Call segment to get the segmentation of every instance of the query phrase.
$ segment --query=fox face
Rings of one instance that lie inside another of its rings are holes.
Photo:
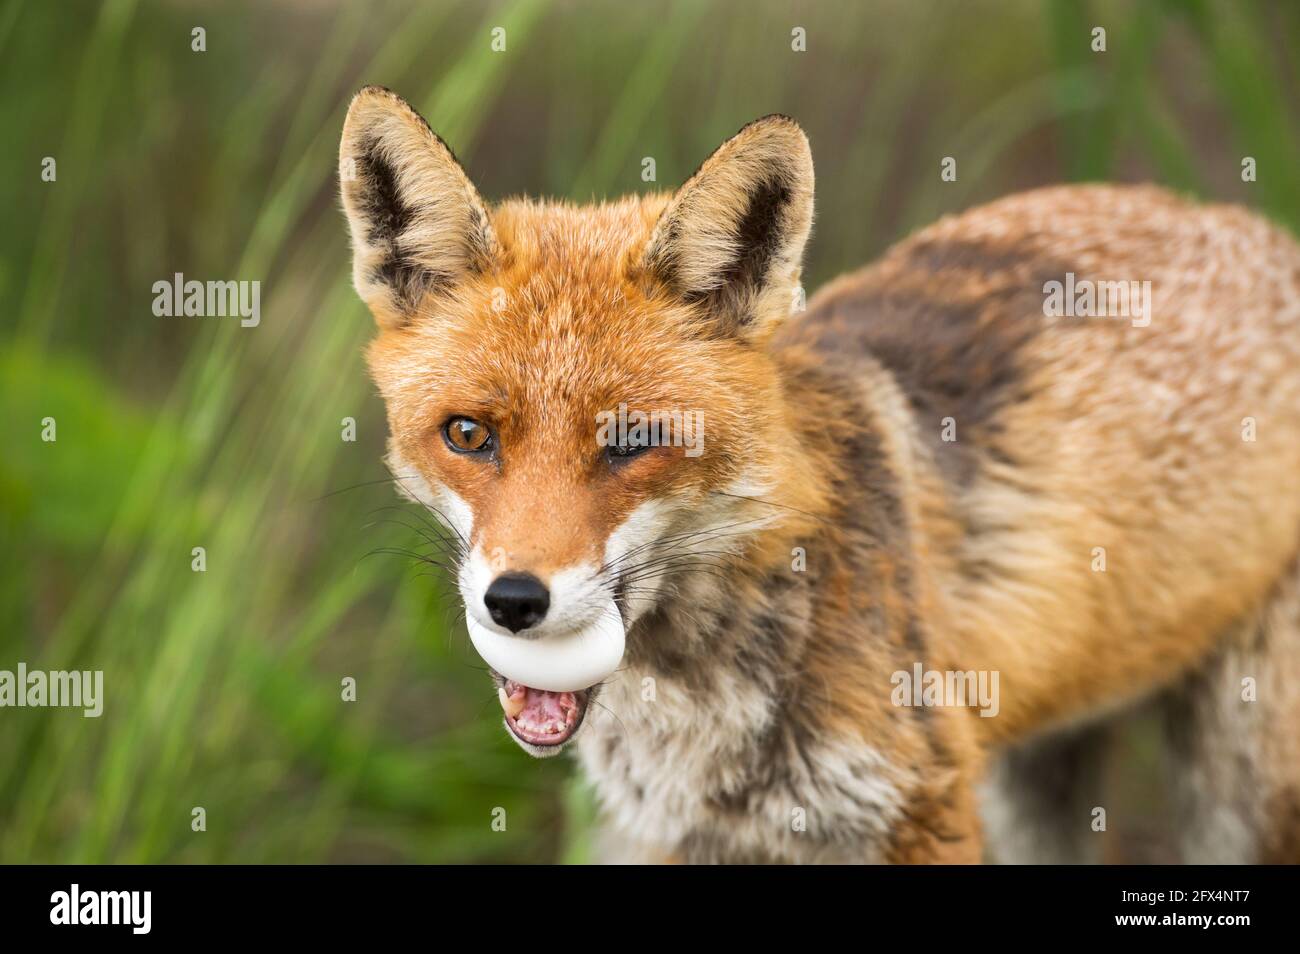
[[[776,116],[751,124],[717,150],[679,191],[584,207],[520,200],[492,206],[482,200],[451,152],[409,105],[387,90],[370,87],[357,94],[347,114],[340,152],[340,180],[354,251],[354,284],[380,326],[367,360],[389,414],[389,466],[402,491],[431,510],[447,527],[471,638],[494,672],[510,734],[533,755],[553,755],[574,738],[599,683],[629,655],[645,652],[635,624],[691,574],[744,549],[766,518],[751,505],[797,457],[799,422],[784,419],[777,369],[765,345],[795,299],[801,255],[811,226],[813,174],[807,139],[793,121]]]

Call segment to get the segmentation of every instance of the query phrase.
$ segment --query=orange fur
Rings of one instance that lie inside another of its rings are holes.
[[[703,525],[695,566],[660,575],[630,619],[628,675],[607,691],[626,737],[591,728],[582,755],[613,815],[662,825],[662,848],[689,859],[979,861],[983,845],[974,787],[1003,749],[1162,691],[1207,664],[1234,625],[1271,606],[1276,642],[1295,649],[1294,591],[1275,592],[1300,547],[1300,251],[1289,237],[1240,209],[1194,206],[1155,188],[1071,187],[1030,192],[942,221],[900,244],[875,265],[830,284],[801,315],[789,315],[812,218],[813,173],[807,141],[795,123],[779,116],[748,125],[676,192],[583,207],[527,200],[484,204],[445,145],[391,92],[366,89],[350,109],[340,155],[358,287],[381,327],[367,357],[389,413],[392,458],[424,489],[416,497],[466,511],[467,547],[546,581],[575,566],[602,566],[611,542],[650,508],[667,531]],[[703,410],[706,452],[696,458],[664,445],[612,470],[593,434],[598,414],[619,406]],[[1151,324],[1045,318],[1042,283],[1065,273],[1152,282]],[[1002,701],[995,719],[962,709],[904,710],[890,702],[889,675],[918,662],[935,669],[1000,673]],[[454,453],[439,436],[457,414],[489,424],[498,443],[490,462]],[[812,836],[803,842],[778,829],[790,801],[817,796]],[[668,782],[635,754],[676,751],[690,783]],[[660,679],[673,702],[642,706],[631,680]],[[1294,779],[1270,787],[1272,819],[1298,804]],[[1300,706],[1284,686],[1274,712],[1293,723]],[[1294,746],[1270,733],[1270,758],[1295,757]],[[1258,421],[1259,442],[1242,442],[1242,418]],[[958,438],[938,437],[950,418]]]

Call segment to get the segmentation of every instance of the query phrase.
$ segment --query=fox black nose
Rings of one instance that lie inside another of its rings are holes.
[[[494,622],[515,633],[539,623],[544,617],[549,607],[549,592],[540,579],[527,572],[500,575],[489,586],[484,595],[484,602]]]

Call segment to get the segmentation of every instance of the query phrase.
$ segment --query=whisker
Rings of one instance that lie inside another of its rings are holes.
[[[616,713],[609,707],[602,703],[593,696],[589,696],[590,703],[598,706],[606,712],[617,722],[624,733],[625,739],[630,738],[630,734],[626,725]]]
[[[665,536],[633,548],[613,560],[607,562],[601,569],[606,570],[617,566],[633,556],[649,548],[656,548],[661,550],[680,545],[691,539],[707,535],[706,539],[718,538],[725,535],[739,535],[741,531],[736,530],[734,534],[724,534],[723,531],[739,527],[744,527],[755,524],[760,525],[765,522],[765,518],[756,518],[751,520],[741,521],[726,525],[708,527]]]
[[[380,484],[390,484],[397,482],[401,479],[409,479],[419,475],[409,475],[405,478],[400,478],[395,475],[392,475],[390,470],[390,476],[386,478],[380,478],[373,480],[360,482],[334,491],[328,492],[318,497],[312,498],[310,502],[319,502],[350,491]]]
[[[376,520],[364,525],[362,529],[368,529],[385,524],[396,525],[415,533],[422,537],[428,545],[445,548],[451,541],[446,538],[433,537],[423,529],[393,518],[386,518],[382,520]]]
[[[834,523],[824,516],[788,505],[751,496],[728,493],[723,491],[709,491],[711,494],[787,510],[812,518],[824,523]]]

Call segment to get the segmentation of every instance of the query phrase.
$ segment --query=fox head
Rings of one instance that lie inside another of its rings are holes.
[[[552,754],[575,733],[595,683],[612,669],[596,635],[617,628],[618,654],[638,658],[636,621],[725,558],[744,552],[781,503],[768,497],[797,463],[799,422],[785,411],[778,363],[767,344],[797,300],[801,259],[813,218],[813,167],[807,138],[796,123],[780,115],[759,119],[725,142],[678,191],[586,206],[527,200],[485,203],[446,144],[405,101],[385,89],[369,87],[356,94],[347,113],[340,150],[341,190],[352,239],[354,285],[379,325],[367,362],[388,409],[390,467],[402,491],[434,512],[453,534],[458,584],[475,644],[497,672],[508,727],[533,754]],[[510,657],[514,646],[530,660],[517,675],[497,663],[487,645]]]

